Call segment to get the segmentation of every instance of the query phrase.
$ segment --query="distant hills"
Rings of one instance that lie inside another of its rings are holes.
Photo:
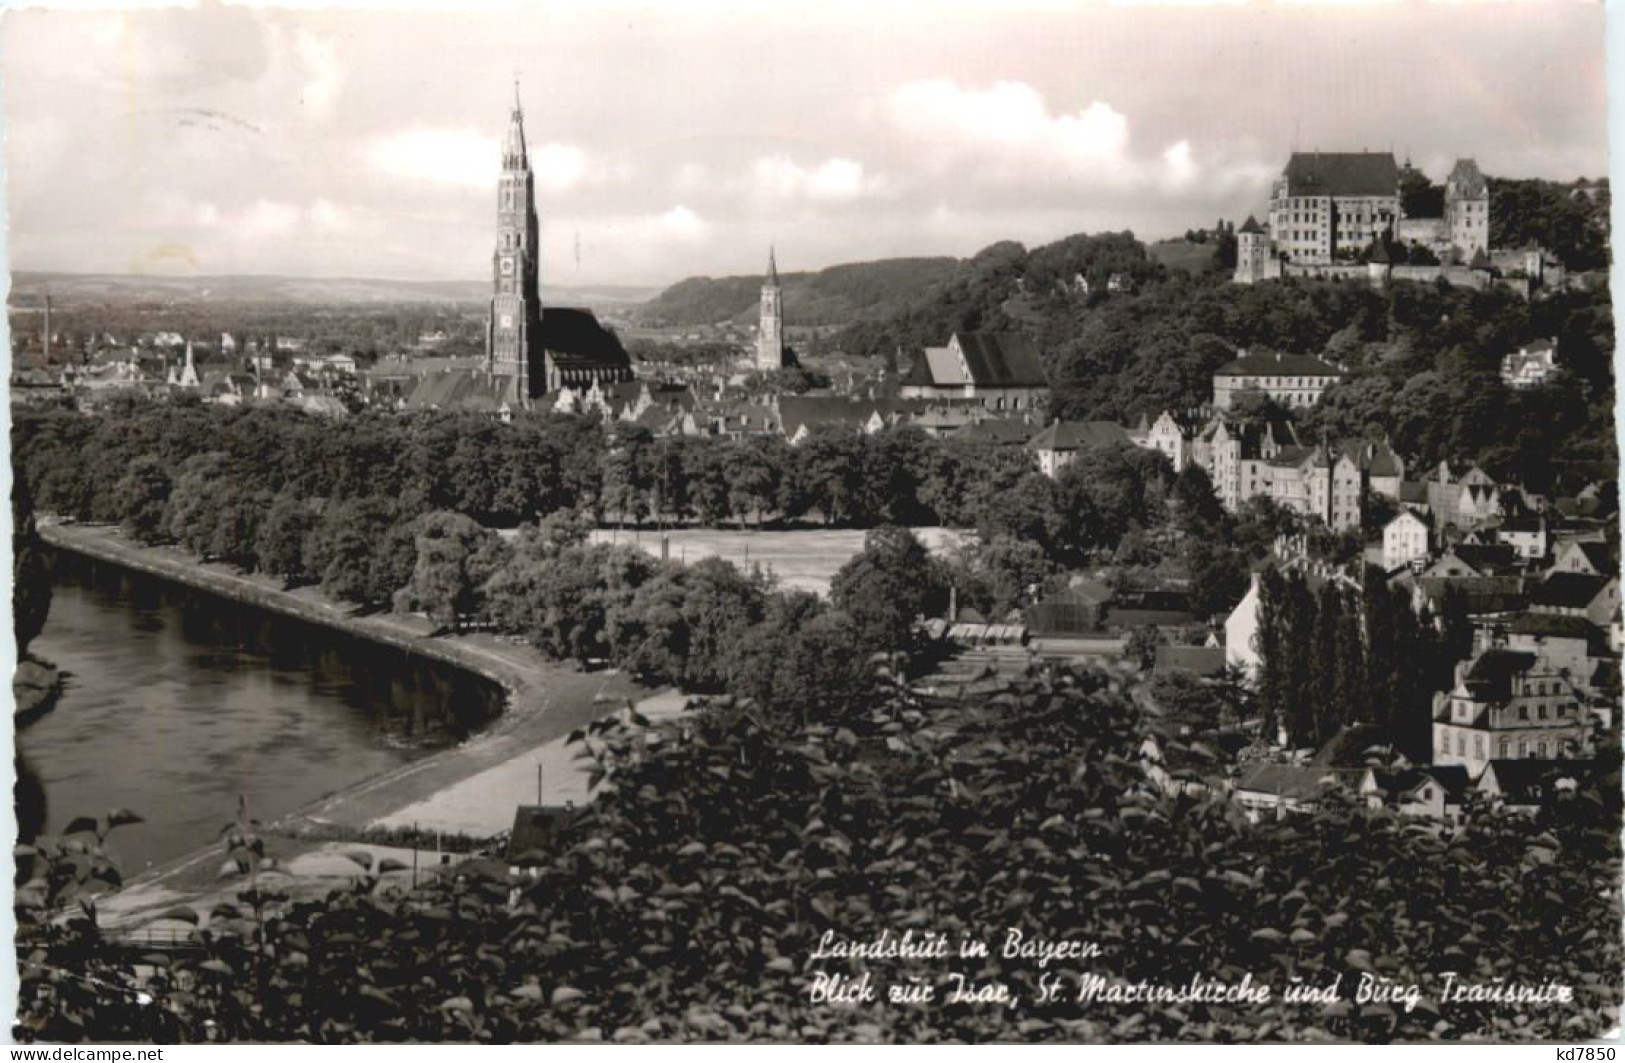
[[[915,302],[932,287],[954,276],[962,262],[949,256],[889,259],[832,266],[817,272],[780,273],[786,321],[794,325],[848,324],[856,320],[888,316]],[[647,325],[689,326],[730,322],[755,322],[763,278],[762,274],[716,278],[693,276],[670,287],[635,311],[639,321]]]
[[[58,273],[23,270],[12,273],[11,303],[35,304],[48,292],[65,303],[120,302],[279,304],[286,305],[428,303],[483,304],[490,296],[490,283],[485,281],[405,281],[359,278],[306,278],[271,275],[195,276]],[[600,307],[641,304],[656,294],[656,288],[606,285],[564,289],[544,288],[544,299],[549,303]]]

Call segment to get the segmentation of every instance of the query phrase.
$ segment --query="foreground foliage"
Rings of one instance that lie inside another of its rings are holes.
[[[1250,1040],[1443,1038],[1582,1039],[1614,1024],[1620,988],[1617,822],[1581,795],[1552,823],[1482,811],[1458,835],[1337,800],[1315,817],[1252,827],[1221,797],[1164,798],[1148,786],[1137,752],[1148,725],[1107,674],[1035,673],[995,697],[928,704],[899,689],[846,726],[790,724],[754,702],[727,703],[655,729],[634,717],[601,721],[579,738],[609,777],[600,800],[531,859],[535,875],[511,895],[502,868],[404,892],[378,889],[371,878],[320,903],[286,903],[254,892],[203,921],[201,953],[158,960],[149,980],[85,926],[33,928],[21,943],[20,1037],[29,1039],[398,1041],[555,1039],[680,1040],[1195,1039]],[[1278,990],[1267,1004],[1158,1006],[1035,1002],[1039,966],[1000,954],[1009,927],[1035,938],[1096,942],[1100,958],[1052,965],[1050,971],[1179,984],[1193,976],[1270,984]],[[837,1006],[809,1000],[817,971],[860,975],[864,961],[810,959],[825,931],[859,942],[909,930],[988,940],[987,959],[868,961],[879,987],[918,978],[940,986],[935,1003]],[[1342,973],[1347,997],[1361,972],[1423,987],[1418,1004],[1286,1004],[1278,991],[1294,977],[1318,986]],[[1440,1003],[1436,993],[1447,970],[1470,982],[1558,980],[1574,987],[1573,1005]],[[1009,985],[1021,1000],[1015,1007],[944,1003],[948,970]]]

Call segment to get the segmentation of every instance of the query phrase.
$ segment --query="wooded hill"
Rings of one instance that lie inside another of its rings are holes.
[[[936,284],[954,275],[962,264],[960,260],[938,256],[934,258],[902,258],[836,265],[817,272],[780,273],[786,321],[795,325],[844,324],[862,318],[891,314],[906,306]],[[763,279],[762,274],[718,278],[693,277],[680,281],[640,308],[637,315],[646,324],[680,326],[730,322],[755,323]]]

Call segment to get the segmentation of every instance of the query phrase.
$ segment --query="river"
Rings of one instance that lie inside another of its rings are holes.
[[[269,613],[120,567],[59,551],[50,619],[30,652],[59,666],[67,675],[66,691],[55,709],[19,734],[19,749],[44,792],[46,833],[59,831],[78,815],[99,816],[122,806],[144,817],[145,823],[117,829],[111,841],[126,877],[210,843],[236,814],[240,794],[247,799],[251,816],[265,823],[333,792],[470,736],[501,711],[503,693],[499,686],[451,667],[321,626]]]

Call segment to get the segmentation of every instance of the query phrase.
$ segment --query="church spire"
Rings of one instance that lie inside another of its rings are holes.
[[[503,169],[511,170],[528,169],[528,158],[524,133],[522,105],[519,94],[519,85],[516,77],[514,85],[515,96],[504,148]]]
[[[767,273],[767,283],[775,286],[779,284],[779,278],[777,273],[776,264],[775,251],[774,247],[770,243],[770,252]]]

